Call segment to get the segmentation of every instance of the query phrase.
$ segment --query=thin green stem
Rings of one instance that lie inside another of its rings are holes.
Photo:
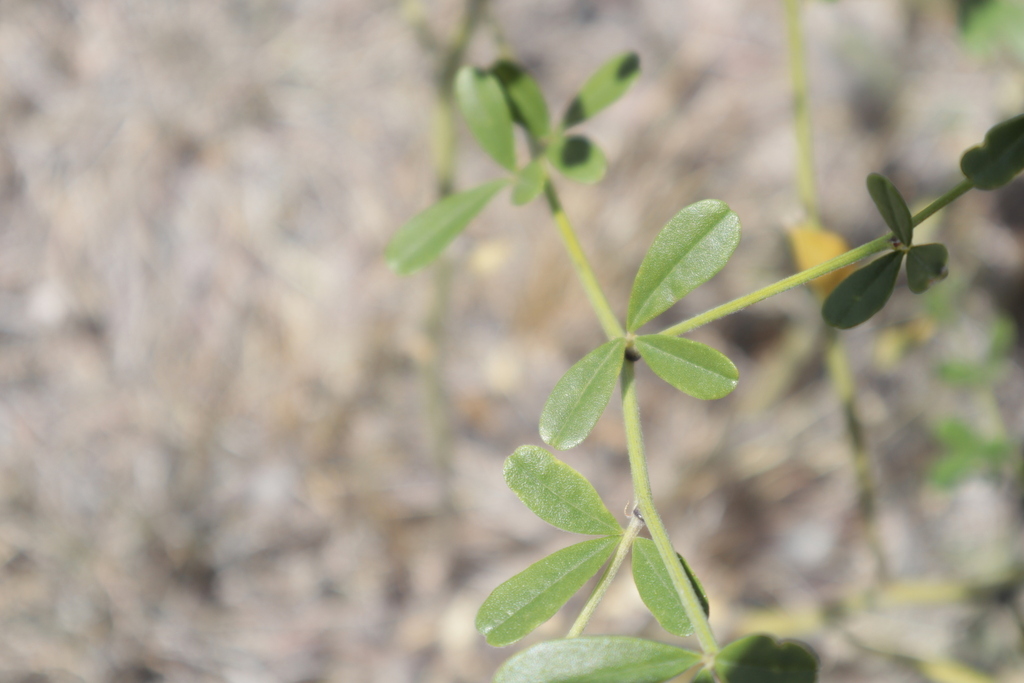
[[[720,650],[695,589],[685,573],[662,521],[654,505],[642,436],[638,401],[636,396],[634,362],[627,360],[623,364],[622,379],[622,401],[629,459],[635,495],[640,512],[681,601],[688,618],[693,626],[695,634],[705,654],[712,658]]]
[[[934,201],[925,208],[913,216],[912,221],[913,227],[917,226],[937,212],[944,208],[974,187],[973,182],[966,177],[963,181]]]
[[[801,0],[785,0],[786,18],[790,72],[793,85],[794,119],[797,149],[796,170],[798,192],[810,225],[815,228],[820,227],[814,171],[813,150],[813,138],[810,114],[809,91],[800,16]]]
[[[617,547],[615,555],[588,599],[588,600],[566,637],[573,638],[580,636],[587,625],[591,617],[610,586],[643,525],[643,521],[634,514]]]
[[[593,309],[596,314],[605,333],[609,340],[624,336],[625,332],[611,308],[595,276],[589,261],[584,253],[573,228],[563,208],[553,185],[549,180],[545,182],[545,194],[554,219],[573,265]]]

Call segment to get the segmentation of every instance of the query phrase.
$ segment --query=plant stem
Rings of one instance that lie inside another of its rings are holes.
[[[954,201],[974,187],[973,182],[966,177],[963,181],[934,201],[925,208],[913,216],[912,221],[913,226],[916,227],[928,218]]]
[[[635,495],[641,514],[662,559],[702,648],[706,655],[712,657],[719,652],[719,647],[693,585],[686,576],[662,521],[654,505],[642,436],[638,401],[636,396],[634,362],[627,360],[624,364],[622,374],[622,401],[629,459]]]
[[[593,613],[610,586],[643,525],[643,521],[638,516],[633,515],[627,528],[622,537],[612,560],[588,599],[586,604],[570,630],[566,637],[573,638],[580,636],[588,623]]]
[[[593,309],[608,339],[612,340],[624,336],[625,332],[611,308],[598,282],[577,238],[576,234],[561,204],[551,180],[545,182],[545,194],[554,219],[570,258]]]
[[[810,114],[809,92],[800,17],[800,8],[802,0],[785,0],[786,19],[790,73],[793,84],[794,118],[797,150],[797,163],[796,176],[798,192],[808,219],[809,227],[820,229],[820,217],[818,211],[813,158],[813,138]]]

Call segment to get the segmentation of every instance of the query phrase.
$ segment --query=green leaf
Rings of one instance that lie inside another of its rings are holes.
[[[557,383],[544,406],[540,420],[540,435],[546,443],[560,450],[566,450],[580,443],[590,432],[603,412],[612,394],[624,360],[625,340],[621,338],[606,343],[590,352],[568,370]]]
[[[497,671],[492,683],[661,683],[677,676],[701,661],[701,656],[697,653],[663,643],[625,636],[589,636],[570,639],[548,641],[532,646],[509,659]]]
[[[1017,339],[1017,329],[1013,318],[1005,314],[1000,316],[993,322],[990,334],[990,344],[987,358],[992,361],[1002,361],[1012,351]]]
[[[546,176],[545,170],[542,159],[536,158],[519,171],[512,194],[513,203],[517,205],[523,205],[533,200],[542,192]]]
[[[476,628],[492,646],[505,646],[516,642],[553,616],[601,567],[613,552],[618,542],[617,535],[582,542],[556,552],[542,559],[497,587],[484,602],[476,616]]]
[[[535,80],[518,65],[509,61],[502,60],[491,66],[491,72],[499,79],[510,104],[513,119],[522,126],[536,139],[543,139],[550,132],[549,114],[546,102],[540,89]]]
[[[705,668],[700,671],[694,678],[691,683],[715,683],[713,676],[710,670]]]
[[[604,64],[590,77],[570,104],[563,118],[563,127],[567,128],[588,119],[621,97],[639,75],[640,69],[639,55],[631,52],[616,56]]]
[[[1015,444],[1003,438],[988,439],[980,434],[970,425],[956,418],[949,418],[937,424],[933,429],[933,435],[943,444],[944,456],[933,464],[930,473],[930,479],[936,485],[942,488],[948,488],[976,473],[989,471],[997,468],[1006,462],[1015,452]]]
[[[992,57],[1005,48],[1019,59],[1024,59],[1024,4],[1019,0],[986,0],[980,1],[960,2],[960,8],[963,40],[968,50],[983,57]]]
[[[537,516],[556,527],[573,533],[588,534],[622,534],[621,527],[591,484],[583,475],[542,448],[536,446],[526,445],[517,449],[505,462],[504,475],[507,485]]]
[[[726,263],[738,244],[740,237],[740,221],[725,203],[718,200],[708,199],[691,204],[683,209],[665,225],[646,254],[635,279],[630,297],[627,318],[627,331],[633,331],[663,312],[688,293],[714,276]]]
[[[721,398],[732,392],[738,381],[738,371],[734,364],[722,353],[704,344],[688,339],[671,337],[663,335],[643,335],[635,339],[636,350],[657,375],[684,393],[699,399],[706,400]]]
[[[961,169],[965,176],[971,180],[976,188],[984,190],[992,190],[1009,183],[1024,167],[1024,115],[1020,115],[996,125],[987,132],[983,144],[969,149],[961,158]]]
[[[673,635],[686,636],[692,634],[694,630],[668,572],[653,541],[645,538],[637,538],[634,542],[632,550],[632,570],[635,584],[642,600],[664,629]],[[676,554],[700,600],[706,616],[709,614],[709,605],[703,588],[681,555]]]
[[[867,178],[867,187],[870,195],[888,227],[902,244],[908,246],[912,243],[913,229],[912,215],[906,202],[898,190],[889,179],[880,174],[872,173]]]
[[[822,314],[826,323],[834,327],[845,329],[861,324],[882,309],[893,292],[903,256],[903,252],[895,251],[880,258],[854,273],[838,285],[823,305]]]
[[[387,247],[385,254],[389,267],[400,275],[408,275],[427,265],[437,258],[444,249],[509,181],[501,178],[463,192],[450,195],[416,215],[402,226]]]
[[[483,149],[502,166],[511,171],[516,169],[515,154],[511,114],[500,83],[494,75],[470,66],[464,66],[458,72],[455,82],[455,93],[460,108],[474,136]]]
[[[588,184],[599,182],[606,172],[607,162],[603,152],[587,138],[582,136],[569,136],[557,139],[547,148],[546,153],[548,160],[566,177],[577,182]]]
[[[814,654],[805,646],[794,641],[777,641],[768,635],[752,635],[737,640],[724,647],[715,658],[715,669],[719,676],[731,683],[814,683],[817,678],[818,663]]]
[[[945,246],[941,244],[927,244],[913,247],[907,252],[907,267],[908,285],[912,292],[920,294],[929,289],[933,284],[944,279],[948,274],[947,264],[948,258],[948,252]]]

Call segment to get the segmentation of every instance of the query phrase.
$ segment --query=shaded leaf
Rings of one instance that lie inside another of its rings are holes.
[[[823,305],[822,314],[826,323],[836,328],[847,329],[862,323],[882,309],[893,292],[904,252],[896,251],[881,257],[848,277],[833,291]]]
[[[870,195],[883,219],[896,238],[904,245],[908,246],[912,244],[913,230],[912,215],[906,202],[898,190],[889,179],[879,173],[871,173],[867,178],[867,187]]]
[[[715,671],[730,683],[812,683],[817,680],[818,661],[814,654],[804,645],[793,641],[777,641],[768,635],[752,635],[737,640],[724,647],[715,658]]]
[[[577,182],[588,184],[599,182],[606,172],[607,162],[603,152],[587,138],[582,136],[569,136],[557,139],[547,148],[546,153],[548,160],[566,177]]]
[[[602,566],[613,552],[618,542],[617,535],[582,542],[556,552],[542,559],[497,587],[484,602],[476,616],[476,628],[492,646],[504,646],[516,642],[553,616]]]
[[[512,202],[517,205],[523,205],[533,200],[542,192],[546,176],[543,160],[539,158],[532,161],[519,171],[512,193]]]
[[[590,352],[568,370],[554,387],[543,409],[540,421],[540,435],[546,443],[560,450],[566,450],[580,443],[590,432],[603,412],[614,390],[624,360],[625,340],[621,338],[606,343]]]
[[[548,641],[532,646],[509,659],[497,671],[492,683],[659,683],[672,679],[701,661],[700,654],[662,643],[625,636],[590,636],[570,639]]]
[[[501,178],[469,190],[450,195],[416,215],[402,226],[387,247],[385,254],[389,267],[400,275],[408,275],[427,265],[437,258],[444,249],[509,181]]]
[[[692,634],[694,629],[654,542],[645,538],[637,538],[634,542],[632,550],[632,571],[636,587],[644,603],[665,630],[675,635],[684,636]],[[700,599],[705,615],[709,615],[709,605],[703,588],[681,555],[676,555]]]
[[[845,238],[834,232],[821,229],[796,228],[788,231],[789,242],[795,265],[798,271],[806,270],[840,255],[849,250],[849,246]],[[855,269],[851,266],[847,266],[810,281],[808,285],[821,297],[827,296],[844,279]]]
[[[494,64],[490,71],[499,79],[510,104],[511,112],[514,120],[521,125],[536,139],[543,139],[550,132],[549,114],[546,102],[540,89],[535,80],[517,64],[503,60]]]
[[[666,310],[688,293],[715,275],[726,263],[738,244],[740,237],[740,221],[724,202],[708,198],[685,207],[665,225],[646,254],[635,279],[630,297],[627,318],[627,330],[633,331]]]
[[[930,288],[934,284],[944,279],[948,274],[947,264],[948,258],[948,252],[945,246],[941,244],[928,244],[912,247],[907,254],[907,268],[908,286],[913,293],[922,293]]]
[[[621,534],[622,530],[612,513],[606,508],[596,490],[583,475],[542,448],[535,446],[526,445],[519,448],[506,459],[504,470],[505,481],[509,487],[537,516],[554,526],[569,532],[585,534]]]
[[[986,134],[983,144],[969,149],[961,158],[961,168],[965,176],[971,180],[977,189],[988,190],[995,189],[1009,183],[1024,167],[1024,115],[1020,115],[993,126]]]
[[[474,137],[485,151],[501,165],[511,171],[515,171],[516,165],[511,113],[501,86],[497,78],[488,72],[469,66],[464,66],[457,73],[455,83],[455,93],[460,108]]]
[[[657,375],[681,391],[698,399],[707,400],[721,398],[727,395],[736,387],[738,380],[738,371],[734,364],[722,353],[706,345],[689,339],[658,335],[644,335],[635,338],[635,345],[641,356]]]
[[[640,71],[640,63],[638,54],[630,52],[612,58],[603,65],[590,77],[570,104],[563,118],[563,127],[567,128],[588,119],[621,97],[639,75]]]

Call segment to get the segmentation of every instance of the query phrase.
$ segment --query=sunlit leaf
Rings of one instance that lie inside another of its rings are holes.
[[[798,271],[809,269],[844,253],[850,249],[846,239],[837,233],[821,229],[796,228],[789,231],[788,235],[795,265]],[[826,296],[855,269],[851,266],[847,266],[812,280],[807,284],[820,296]]]
[[[889,179],[879,173],[872,173],[867,178],[867,187],[870,195],[883,219],[896,238],[904,245],[908,246],[912,243],[913,231],[912,215],[906,202],[898,190]]]
[[[519,640],[555,614],[601,567],[613,552],[618,542],[617,535],[582,542],[556,552],[535,563],[496,588],[481,606],[476,618],[476,628],[492,646],[506,646]]]
[[[601,180],[607,170],[607,161],[602,151],[586,137],[580,136],[569,136],[557,139],[547,148],[546,153],[548,159],[555,168],[566,177],[577,182],[588,184],[592,184]]]
[[[591,636],[569,639],[548,641],[533,646],[519,653],[505,662],[496,673],[492,683],[661,683],[677,676],[701,661],[700,654],[662,643],[625,636]]]
[[[694,629],[654,542],[645,538],[636,538],[632,548],[632,571],[635,585],[644,603],[665,630],[675,635],[684,636],[692,634]],[[683,558],[677,554],[678,559],[701,601],[705,614],[709,615],[709,605],[703,588]]]
[[[927,244],[913,247],[907,252],[907,269],[908,285],[912,292],[921,293],[927,290],[935,283],[944,279],[948,274],[947,264],[948,258],[948,252],[945,246],[941,244]]]
[[[532,161],[519,171],[512,193],[513,204],[522,205],[533,200],[542,192],[546,176],[543,160],[539,158]]]
[[[893,292],[904,252],[895,251],[876,260],[857,271],[841,282],[824,303],[822,313],[825,322],[834,327],[845,329],[858,325],[867,320],[883,308]]]
[[[519,448],[505,460],[504,475],[506,483],[537,516],[556,527],[570,532],[584,534],[620,534],[622,530],[612,513],[606,508],[596,490],[584,476],[540,447],[526,445]]]
[[[995,189],[1009,183],[1024,167],[1024,115],[1020,115],[993,126],[986,134],[983,144],[969,149],[961,158],[961,168],[965,176],[971,180],[977,189],[990,190]]]
[[[548,107],[542,93],[535,80],[517,64],[503,60],[494,64],[491,69],[502,85],[510,103],[513,119],[529,131],[532,136],[538,139],[544,138],[549,132],[550,128]]]
[[[689,292],[715,275],[726,263],[739,243],[740,235],[740,221],[724,202],[708,198],[685,207],[665,225],[646,254],[635,279],[630,297],[627,318],[627,329],[633,331],[666,310]]]
[[[563,126],[567,128],[588,119],[620,98],[639,75],[640,69],[639,55],[632,53],[626,53],[617,56],[606,62],[590,77],[570,104],[563,118]]]
[[[464,66],[457,74],[455,82],[455,91],[458,103],[473,135],[484,150],[501,165],[510,171],[514,171],[516,167],[512,122],[511,114],[503,91],[497,77],[485,71],[469,66]]]
[[[606,343],[590,352],[568,370],[554,387],[543,409],[540,421],[540,435],[546,443],[560,450],[566,450],[580,443],[590,432],[603,412],[613,392],[624,360],[625,340],[621,338]]]
[[[643,335],[635,339],[636,349],[644,360],[657,375],[681,391],[698,399],[707,400],[721,398],[727,395],[736,387],[738,380],[738,371],[734,364],[722,353],[706,345],[689,339],[658,335]]]
[[[817,680],[818,661],[814,654],[805,646],[794,641],[777,641],[768,635],[752,635],[737,640],[724,647],[715,658],[715,671],[730,683],[813,683]]]
[[[493,181],[469,190],[450,195],[416,215],[401,227],[386,249],[385,255],[389,266],[399,275],[408,275],[427,265],[437,258],[444,249],[509,181],[503,179]]]

